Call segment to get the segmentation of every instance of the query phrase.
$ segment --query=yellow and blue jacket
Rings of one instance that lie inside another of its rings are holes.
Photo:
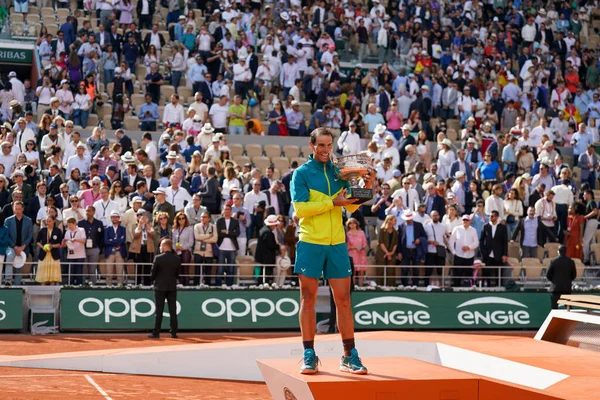
[[[308,161],[297,169],[293,175],[290,186],[291,197],[295,212],[300,220],[299,240],[303,242],[320,245],[336,245],[345,243],[345,232],[342,219],[342,207],[334,207],[333,200],[343,189],[349,187],[348,182],[337,178],[334,165],[331,161],[324,163],[314,160],[311,154]],[[350,212],[354,212],[360,205],[350,205],[345,207]]]

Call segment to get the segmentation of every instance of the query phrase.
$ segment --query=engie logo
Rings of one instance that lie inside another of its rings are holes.
[[[457,319],[461,324],[470,326],[475,325],[530,325],[530,315],[526,310],[528,307],[524,304],[514,300],[506,298],[494,296],[486,296],[467,301],[457,306],[457,310],[468,307],[470,308],[458,312]]]
[[[355,312],[355,320],[357,324],[365,326],[375,326],[379,324],[388,325],[429,325],[431,317],[428,311],[422,309],[430,308],[426,305],[413,299],[394,296],[382,296],[364,301],[354,306],[354,309],[362,308],[370,306],[369,309],[362,309]]]
[[[260,298],[247,300],[245,299],[237,298],[222,300],[217,298],[213,298],[203,301],[201,308],[203,313],[208,317],[215,318],[226,316],[227,322],[231,323],[234,318],[241,318],[250,316],[252,322],[256,323],[259,318],[267,318],[277,314],[283,317],[293,317],[297,316],[300,307],[297,300],[290,298],[282,298],[276,301],[265,298]]]
[[[97,317],[103,314],[105,323],[109,323],[112,318],[121,318],[130,315],[130,319],[132,323],[136,322],[138,318],[143,318],[152,317],[155,312],[155,305],[152,300],[145,298],[133,298],[128,301],[121,298],[107,298],[103,301],[97,298],[90,297],[81,300],[78,306],[79,312],[84,316],[92,318]],[[178,301],[176,309],[178,316],[181,311],[181,306]],[[164,311],[162,316],[169,317],[168,311]]]

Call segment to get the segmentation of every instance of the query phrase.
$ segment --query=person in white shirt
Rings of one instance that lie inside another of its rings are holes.
[[[280,83],[284,90],[284,99],[287,99],[290,90],[294,84],[295,81],[300,77],[298,67],[293,56],[290,55],[287,63],[283,64],[281,70],[280,79]]]
[[[10,82],[12,86],[12,93],[14,94],[15,100],[17,100],[20,104],[24,104],[25,88],[24,84],[17,78],[17,75],[15,71],[11,71],[8,76]]]
[[[16,123],[18,127],[16,135],[15,145],[19,148],[19,152],[24,152],[27,150],[26,143],[31,140],[36,141],[35,133],[31,129],[26,127],[27,124],[25,118],[19,118]]]
[[[244,197],[244,208],[249,211],[251,215],[255,215],[255,206],[258,202],[263,201],[267,204],[268,202],[267,195],[260,190],[261,186],[261,183],[259,179],[252,180],[252,190],[247,193]]]
[[[535,216],[540,217],[543,224],[545,225],[554,233],[556,232],[555,225],[557,220],[556,205],[553,200],[554,200],[555,193],[551,190],[549,190],[544,197],[538,200],[535,204]],[[545,237],[542,242],[546,241]]]
[[[498,183],[492,187],[492,195],[488,197],[485,201],[485,211],[486,215],[490,216],[492,211],[498,211],[500,221],[505,221],[505,211],[503,199],[500,197],[504,191],[502,184]]]
[[[69,157],[66,164],[66,176],[70,176],[71,171],[75,168],[79,169],[81,174],[88,174],[91,161],[88,150],[86,145],[80,142],[76,147],[75,154]]]
[[[359,154],[361,150],[360,135],[356,131],[356,124],[353,120],[349,124],[349,130],[343,132],[337,142],[338,149],[342,149],[342,155]]]
[[[413,220],[420,223],[424,225],[431,222],[431,218],[430,216],[426,214],[426,205],[424,204],[419,204],[417,208],[416,206],[417,211],[414,215]]]
[[[192,198],[188,191],[184,188],[180,186],[180,178],[173,174],[170,179],[171,186],[167,187],[166,192],[166,199],[168,203],[172,204],[177,212],[184,210],[186,205],[192,202]]]
[[[101,199],[97,200],[93,205],[95,209],[95,218],[99,220],[103,224],[105,228],[113,224],[110,219],[112,211],[119,212],[118,205],[114,201],[110,200],[109,195],[110,195],[109,188],[103,185],[100,189],[100,193]]]
[[[167,104],[164,109],[163,114],[163,123],[166,127],[170,124],[177,124],[180,126],[182,125],[185,119],[183,106],[179,102],[179,95],[173,94],[171,97],[171,103]]]
[[[247,64],[245,58],[240,58],[237,64],[233,65],[233,69],[235,92],[236,94],[241,96],[245,99],[248,88],[248,85],[252,79],[252,73],[249,66]]]
[[[77,219],[73,217],[69,217],[67,220],[67,229],[65,232],[63,239],[63,245],[67,250],[67,259],[70,273],[73,277],[72,280],[73,284],[77,285],[83,283],[83,262],[85,262],[86,256],[85,246],[87,238],[85,229],[77,226]]]
[[[426,235],[427,233],[428,249],[426,259],[426,265],[431,266],[444,266],[446,261],[445,255],[447,250],[446,226],[440,222],[440,216],[437,211],[433,210],[430,215],[431,219],[423,224]],[[431,274],[435,271],[439,275],[441,271],[439,268],[425,268],[425,285],[429,287]]]
[[[191,104],[190,104],[189,108],[195,110],[196,113],[201,119],[202,124],[204,125],[208,117],[208,112],[209,110],[207,104],[203,102],[203,93],[201,92],[196,92],[195,95],[195,102]]]
[[[400,157],[398,148],[394,146],[395,140],[394,136],[391,134],[387,134],[385,138],[385,147],[381,151],[383,158],[392,158],[392,168],[399,168],[400,162]]]
[[[157,163],[156,162],[158,158],[158,150],[156,144],[152,138],[152,136],[150,132],[148,132],[143,135],[142,141],[142,145],[145,145],[145,151],[147,155],[148,159],[155,163]]]
[[[452,186],[451,190],[454,194],[457,202],[463,210],[465,208],[466,192],[465,181],[466,183],[466,177],[465,172],[461,171],[457,171],[455,174],[455,178],[456,180]]]
[[[229,112],[229,108],[227,105],[227,100],[228,100],[226,96],[221,96],[218,103],[214,104],[210,108],[209,115],[210,121],[216,132],[226,133],[228,124]]]
[[[464,280],[473,276],[472,268],[476,251],[479,246],[479,239],[476,230],[470,226],[471,220],[469,214],[462,215],[462,226],[458,226],[454,228],[448,242],[449,251],[454,255],[454,286],[461,286]],[[463,268],[455,268],[457,267],[465,267]]]
[[[402,184],[402,188],[398,189],[392,194],[392,198],[401,198],[406,209],[413,211],[417,209],[420,203],[418,192],[410,187],[410,181],[408,177],[404,177]]]

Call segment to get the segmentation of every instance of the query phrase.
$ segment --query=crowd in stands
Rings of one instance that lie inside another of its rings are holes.
[[[184,284],[198,284],[200,276],[215,275],[204,284],[234,284],[236,257],[252,254],[257,264],[293,264],[298,228],[289,192],[292,174],[310,153],[234,154],[233,135],[307,136],[316,127],[326,127],[335,134],[335,156],[363,153],[370,155],[378,177],[374,199],[346,218],[347,240],[359,284],[363,285],[371,254],[379,266],[391,266],[389,271],[403,286],[437,284],[435,266],[454,265],[452,285],[471,285],[477,273],[486,285],[501,284],[492,267],[506,264],[508,242],[519,242],[523,258],[532,257],[547,242],[566,242],[569,256],[588,263],[598,224],[595,192],[600,162],[593,143],[600,142],[600,74],[597,49],[600,39],[591,20],[598,1],[563,2],[527,1],[367,1],[208,1],[83,1],[74,4],[73,12],[57,14],[56,35],[43,25],[37,43],[43,69],[37,88],[14,72],[2,76],[0,144],[0,254],[5,255],[3,282],[21,283],[23,258],[39,259],[35,279],[41,283],[95,283],[99,275],[108,282],[148,284],[149,264],[161,238],[170,237],[187,270]],[[10,14],[40,12],[31,3],[16,0]],[[264,273],[281,284],[286,278],[279,267],[268,267]],[[131,131],[142,131],[141,142],[131,140]],[[340,58],[358,60],[358,64],[340,62]],[[51,5],[65,8],[60,0]]]

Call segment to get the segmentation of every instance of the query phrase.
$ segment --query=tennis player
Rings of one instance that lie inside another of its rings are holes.
[[[352,272],[345,240],[345,233],[342,221],[342,207],[353,213],[360,206],[355,204],[355,200],[346,198],[348,182],[337,178],[331,158],[333,147],[333,134],[328,128],[317,128],[310,135],[310,147],[312,152],[307,162],[294,172],[290,186],[291,196],[295,211],[300,220],[299,242],[297,248],[295,269],[300,281],[301,303],[299,318],[304,349],[304,358],[300,373],[311,374],[318,372],[318,360],[314,348],[314,339],[316,332],[316,322],[315,307],[320,276],[328,280],[333,293],[337,311],[337,324],[342,337],[344,352],[340,364],[340,371],[356,374],[367,374],[367,368],[362,364],[355,346],[353,317],[350,296],[350,281]],[[371,188],[376,174],[370,174],[365,177],[365,187]]]

